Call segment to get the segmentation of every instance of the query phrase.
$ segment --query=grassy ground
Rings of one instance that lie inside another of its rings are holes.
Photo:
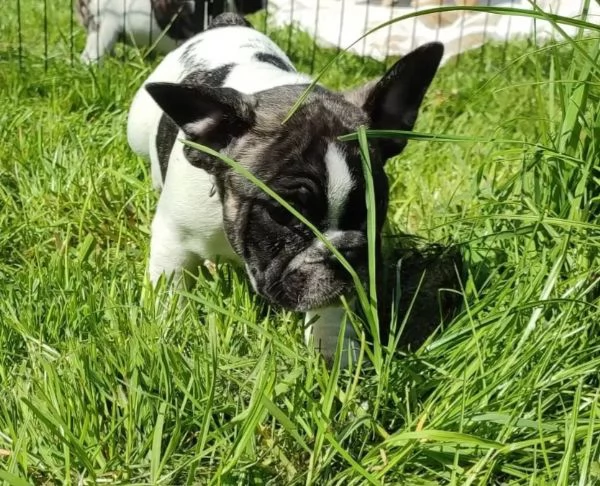
[[[600,125],[598,70],[586,56],[598,59],[598,40],[539,51],[525,42],[485,48],[443,68],[430,91],[417,130],[465,136],[473,141],[411,142],[403,156],[388,163],[392,189],[389,226],[437,241],[459,243],[466,265],[462,312],[418,350],[386,357],[378,374],[367,370],[355,376],[330,371],[303,345],[299,316],[268,308],[251,294],[243,277],[231,268],[221,267],[215,279],[198,282],[196,307],[159,312],[143,279],[149,243],[148,230],[156,195],[151,191],[147,166],[128,151],[125,138],[126,113],[131,96],[151,67],[129,51],[91,71],[71,61],[69,8],[49,10],[48,61],[44,67],[43,3],[23,0],[23,60],[19,68],[16,13],[10,9],[0,26],[0,397],[0,479],[12,484],[112,483],[337,484],[593,484],[600,481],[598,384],[600,363],[598,185],[598,145]],[[323,81],[333,87],[347,87],[382,71],[379,64],[345,55]],[[292,39],[292,56],[301,68],[312,65],[313,42],[300,34]],[[84,42],[78,26],[71,41],[77,52]],[[322,66],[332,53],[318,51],[315,66]],[[274,36],[287,48],[286,32]]]

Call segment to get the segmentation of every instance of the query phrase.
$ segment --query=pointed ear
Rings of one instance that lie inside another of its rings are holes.
[[[409,131],[413,129],[421,103],[442,59],[444,49],[442,44],[438,42],[432,42],[420,47],[401,58],[379,81],[370,83],[346,94],[348,100],[362,107],[369,115],[372,129],[401,130]],[[380,145],[384,159],[397,155],[403,150],[406,144],[406,139],[380,139]]]
[[[203,85],[195,85],[164,83],[148,83],[145,87],[150,95],[164,112],[184,131],[188,139],[209,146],[217,151],[226,146],[232,138],[240,136],[250,128],[254,121],[253,98],[230,88],[216,88]]]

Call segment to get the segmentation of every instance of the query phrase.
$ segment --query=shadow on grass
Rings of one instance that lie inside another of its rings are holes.
[[[379,299],[379,319],[382,344],[386,345],[391,336],[398,340],[398,349],[405,351],[418,349],[439,328],[452,321],[461,309],[463,300],[463,283],[465,279],[465,265],[459,246],[434,244],[411,235],[395,235],[384,238],[384,248],[383,267],[381,271]]]

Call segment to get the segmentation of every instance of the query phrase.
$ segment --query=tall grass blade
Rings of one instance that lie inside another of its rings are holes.
[[[359,127],[357,134],[363,166],[363,171],[366,187],[367,226],[368,242],[369,295],[370,302],[368,318],[370,330],[374,345],[375,366],[379,371],[381,364],[381,351],[378,310],[377,287],[377,246],[378,242],[376,212],[375,190],[372,175],[372,169],[365,127]]]

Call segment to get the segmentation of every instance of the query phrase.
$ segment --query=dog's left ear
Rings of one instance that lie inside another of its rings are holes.
[[[252,127],[255,117],[253,97],[249,96],[230,88],[217,88],[204,85],[193,85],[157,82],[148,84],[144,87],[159,106],[183,131],[189,140],[208,146],[215,150],[219,150],[226,146],[231,140],[244,134]],[[210,167],[202,167],[210,172]]]
[[[230,88],[219,88],[203,85],[180,84],[156,82],[146,84],[145,89],[159,106],[185,134],[188,140],[207,146],[217,151],[223,149],[234,139],[242,136],[253,126],[255,118],[254,104],[254,98]],[[192,165],[201,168],[214,175],[220,174],[226,167],[222,161],[189,147],[185,147],[186,156]]]
[[[421,103],[442,59],[444,49],[442,44],[438,42],[432,42],[424,45],[406,55],[393,65],[382,78],[377,81],[372,81],[361,87],[345,94],[348,100],[364,109],[370,118],[372,129],[399,130],[409,131],[413,129]],[[380,146],[385,160],[400,153],[406,145],[406,139],[394,138],[396,139],[380,139]]]

